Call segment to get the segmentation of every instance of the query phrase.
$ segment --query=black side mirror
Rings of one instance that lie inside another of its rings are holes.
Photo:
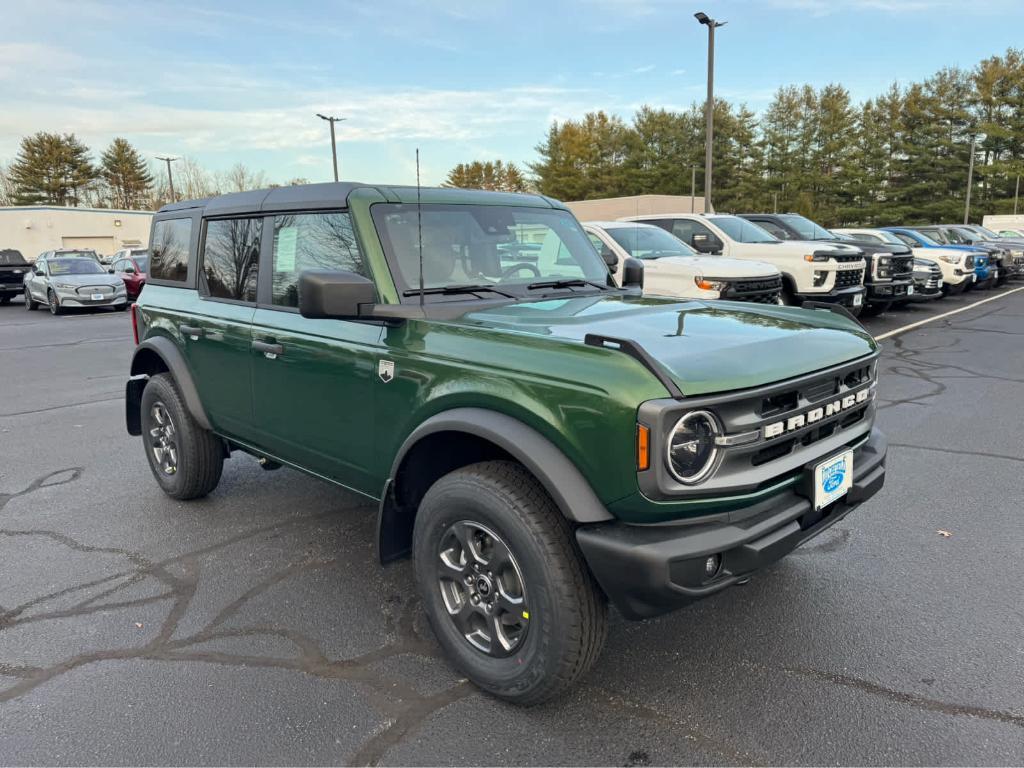
[[[371,280],[351,272],[326,270],[307,270],[300,273],[298,286],[299,310],[303,317],[315,319],[321,318],[350,319],[359,317],[366,314],[369,307],[376,303],[377,295],[375,285]]]
[[[136,274],[136,270],[133,266],[129,266],[124,269],[125,274]],[[110,271],[113,272],[113,269]]]
[[[115,269],[112,267],[111,267],[107,269],[108,273],[113,274],[115,273]]]
[[[45,271],[40,269],[37,269],[33,271],[36,276],[44,277],[45,275]]]
[[[693,234],[691,237],[691,244],[694,249],[701,253],[707,253],[711,254],[719,252],[722,247],[721,241],[713,235],[703,234]]]
[[[643,288],[644,280],[644,266],[643,262],[635,258],[630,257],[624,260],[623,265],[622,288]]]
[[[607,245],[603,245],[601,251],[601,255],[611,274],[617,273],[618,269],[618,257]]]

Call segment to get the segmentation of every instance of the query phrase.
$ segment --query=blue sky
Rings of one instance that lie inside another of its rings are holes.
[[[717,35],[716,94],[760,111],[780,84],[842,82],[858,100],[876,94],[892,82],[922,79],[944,65],[969,66],[1024,40],[1024,3],[1019,0],[770,0],[573,0],[412,0],[210,3],[5,0],[0,27],[0,162],[14,158],[20,136],[40,130],[74,132],[98,150],[121,134],[146,154],[188,155],[215,171],[241,161],[280,182],[299,175],[317,181],[331,178],[328,126],[314,116],[318,111],[349,117],[338,130],[341,176],[363,182],[414,182],[414,150],[421,147],[424,184],[438,183],[453,164],[478,158],[528,162],[551,121],[602,108],[628,118],[639,104],[681,109],[704,96],[707,34],[691,15],[700,9],[729,22]]]

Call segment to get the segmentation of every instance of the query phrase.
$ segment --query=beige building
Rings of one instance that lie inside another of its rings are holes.
[[[49,206],[19,206],[15,207],[0,207],[0,249],[12,248],[21,252],[26,259],[32,261],[43,251],[61,248],[90,248],[107,257],[123,247],[143,247],[148,246],[152,212]]]
[[[564,203],[580,221],[604,221],[615,220],[623,217],[654,214],[687,213],[691,212],[704,213],[704,198],[700,196],[692,198],[687,195],[664,195],[648,194],[633,196],[569,202]]]

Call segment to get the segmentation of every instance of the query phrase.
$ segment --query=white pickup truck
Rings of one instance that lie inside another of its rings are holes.
[[[943,293],[958,294],[969,288],[976,279],[974,268],[974,255],[963,250],[935,247],[922,247],[913,240],[883,229],[867,228],[842,228],[831,230],[840,235],[849,235],[876,240],[881,243],[902,244],[911,247],[914,257],[933,261],[938,265],[942,273]]]
[[[862,251],[855,247],[838,244],[808,241],[779,240],[758,225],[736,216],[721,214],[698,214],[680,213],[624,217],[623,221],[636,221],[656,225],[676,236],[699,252],[772,264],[781,272],[783,281],[783,299],[786,304],[799,305],[807,300],[841,304],[856,316],[863,307],[865,262]]]
[[[608,264],[617,259],[618,268],[613,274],[620,275],[623,263],[629,257],[640,259],[644,264],[644,292],[650,294],[711,300],[718,299],[775,304],[781,303],[782,278],[778,269],[767,263],[699,254],[663,228],[641,223],[614,221],[582,222],[583,229]]]

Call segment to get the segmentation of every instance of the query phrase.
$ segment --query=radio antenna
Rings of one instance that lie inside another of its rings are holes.
[[[421,309],[424,304],[424,279],[423,256],[422,225],[421,190],[420,177],[420,170],[419,147],[416,150],[416,177],[417,211],[418,247],[419,269],[419,292]]]

